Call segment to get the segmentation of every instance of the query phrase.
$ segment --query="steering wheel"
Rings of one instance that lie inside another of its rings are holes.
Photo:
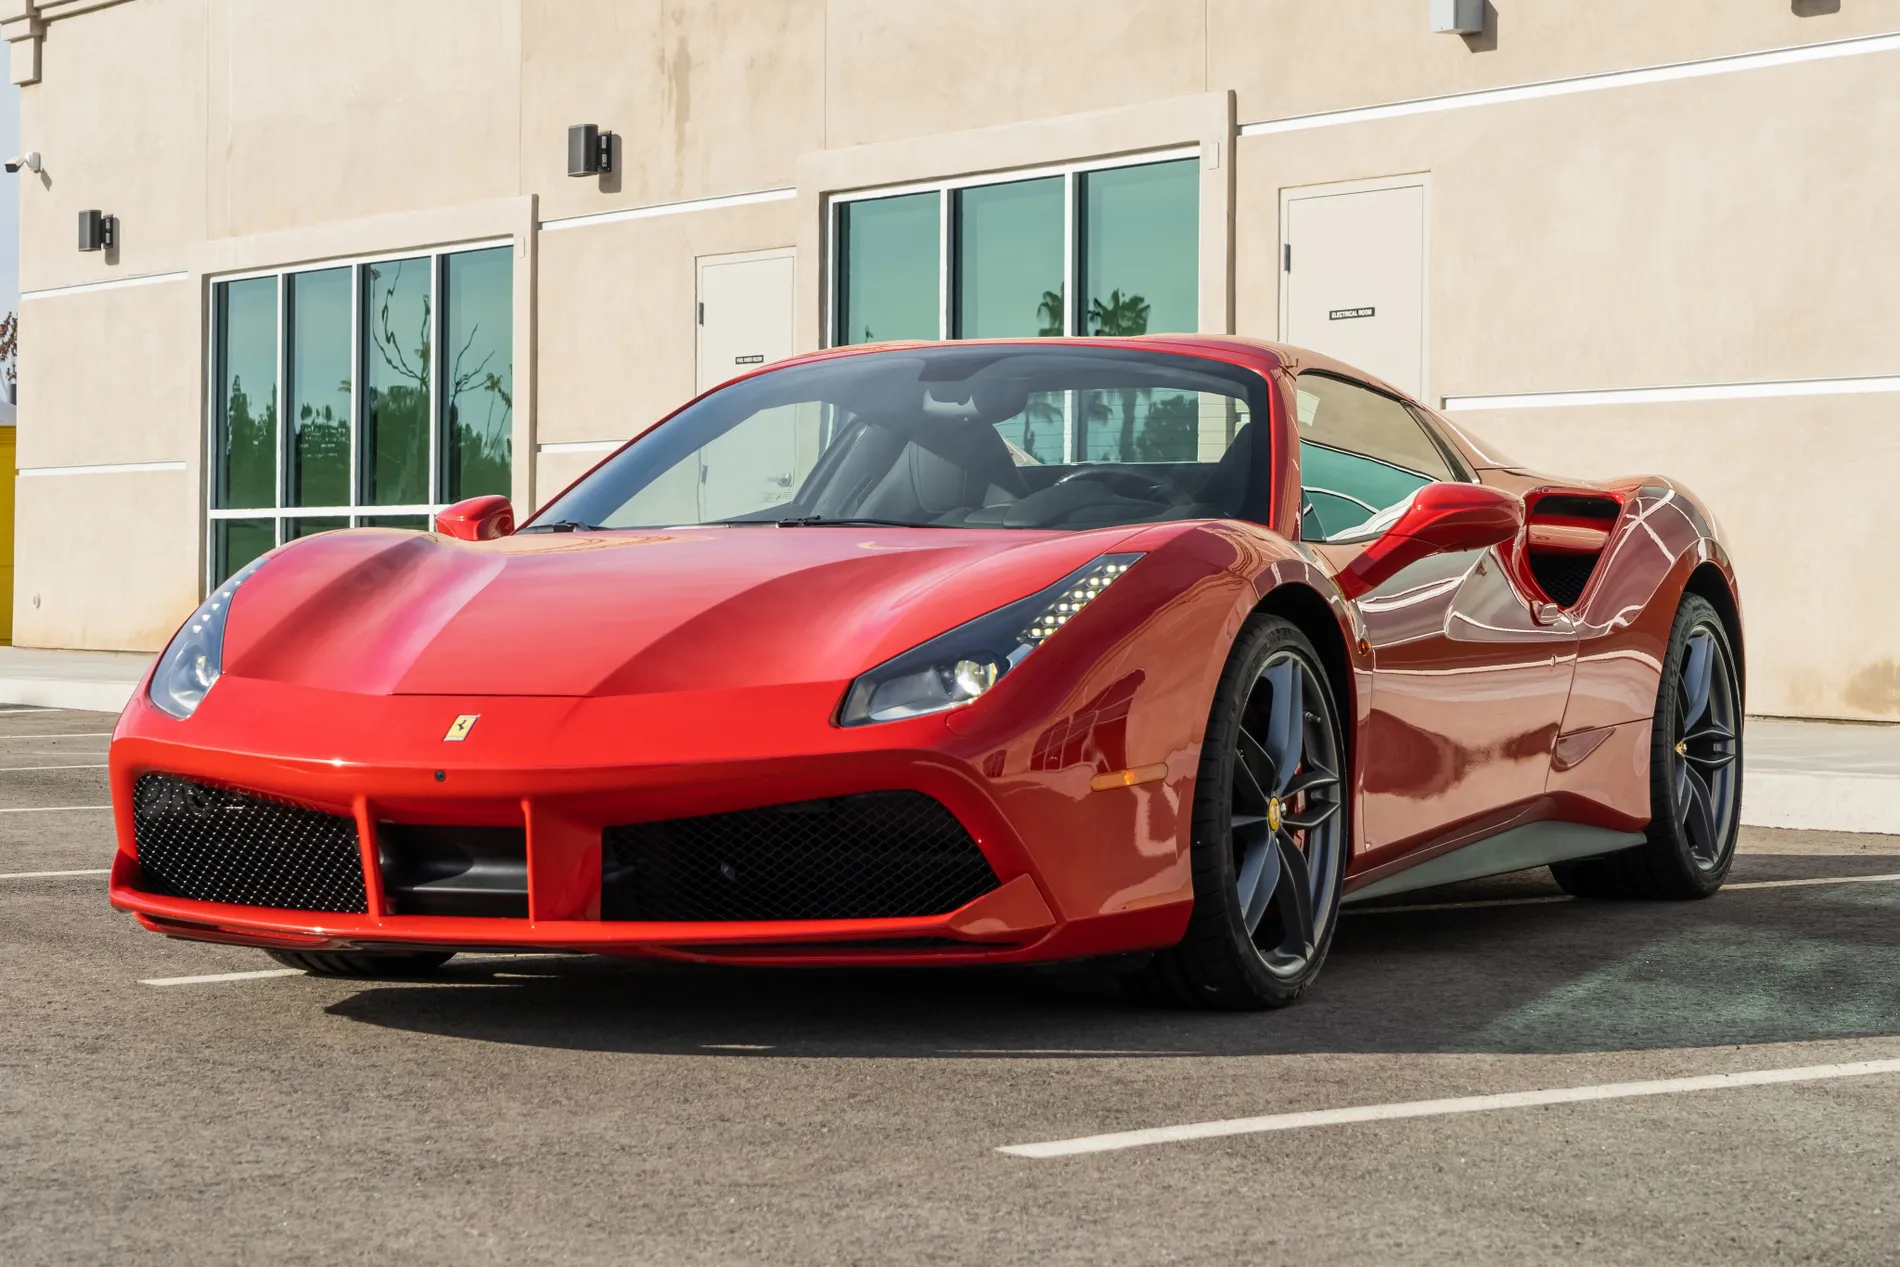
[[[1137,471],[1111,466],[1086,466],[1056,480],[1055,487],[1087,480],[1102,483],[1112,491],[1131,498],[1176,506],[1190,503],[1194,499],[1175,481],[1167,476],[1153,477]]]

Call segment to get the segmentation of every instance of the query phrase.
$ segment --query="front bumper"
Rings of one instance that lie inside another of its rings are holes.
[[[731,962],[894,963],[1065,959],[1171,945],[1183,932],[1191,897],[1181,816],[1191,759],[1170,761],[1167,780],[1093,791],[1087,764],[1037,770],[1036,743],[1050,719],[1004,731],[957,714],[849,730],[799,719],[826,718],[840,691],[835,684],[652,696],[589,698],[358,696],[299,686],[226,678],[189,722],[177,722],[135,697],[115,734],[110,766],[119,850],[112,869],[111,902],[157,932],[195,939],[303,950],[480,949],[634,954]],[[947,807],[983,852],[998,887],[946,914],[907,918],[696,922],[602,920],[602,831],[608,827],[895,789],[923,792]],[[355,821],[368,911],[351,914],[232,905],[164,895],[143,889],[131,804],[139,776],[155,771],[273,797]],[[526,842],[526,918],[398,914],[384,893],[376,832],[383,823],[522,828]],[[444,741],[453,718],[479,716],[461,741]]]

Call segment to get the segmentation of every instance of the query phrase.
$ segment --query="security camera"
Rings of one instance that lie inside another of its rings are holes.
[[[30,152],[8,159],[5,163],[5,171],[10,174],[16,174],[23,168],[34,173],[39,173],[41,169],[41,155],[37,152]]]

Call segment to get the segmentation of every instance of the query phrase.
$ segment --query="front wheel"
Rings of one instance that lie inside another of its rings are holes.
[[[1310,642],[1294,625],[1278,617],[1255,617],[1242,631],[1222,675],[1211,711],[1196,785],[1191,848],[1194,906],[1185,938],[1127,981],[1131,993],[1146,1001],[1227,1009],[1282,1007],[1298,998],[1320,973],[1336,924],[1349,843],[1345,751],[1334,697],[1325,670]]]
[[[1698,595],[1688,594],[1679,607],[1668,644],[1653,725],[1651,751],[1651,817],[1646,843],[1602,858],[1552,865],[1553,876],[1564,890],[1578,897],[1618,899],[1699,899],[1718,891],[1732,864],[1738,834],[1743,773],[1740,674],[1727,631],[1713,605]]]
[[[300,969],[313,975],[368,978],[400,978],[424,976],[439,968],[453,957],[453,952],[400,952],[378,953],[356,952],[318,952],[267,950],[269,957],[288,967]]]

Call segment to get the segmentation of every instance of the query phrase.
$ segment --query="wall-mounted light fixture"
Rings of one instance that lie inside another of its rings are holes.
[[[1431,0],[1430,10],[1431,28],[1434,33],[1454,33],[1464,35],[1482,34],[1484,29],[1485,0]]]
[[[613,133],[601,131],[595,124],[573,125],[568,130],[568,176],[581,177],[613,172],[612,147]]]
[[[78,249],[83,252],[106,250],[116,246],[117,230],[117,217],[97,210],[85,210],[78,213]]]

